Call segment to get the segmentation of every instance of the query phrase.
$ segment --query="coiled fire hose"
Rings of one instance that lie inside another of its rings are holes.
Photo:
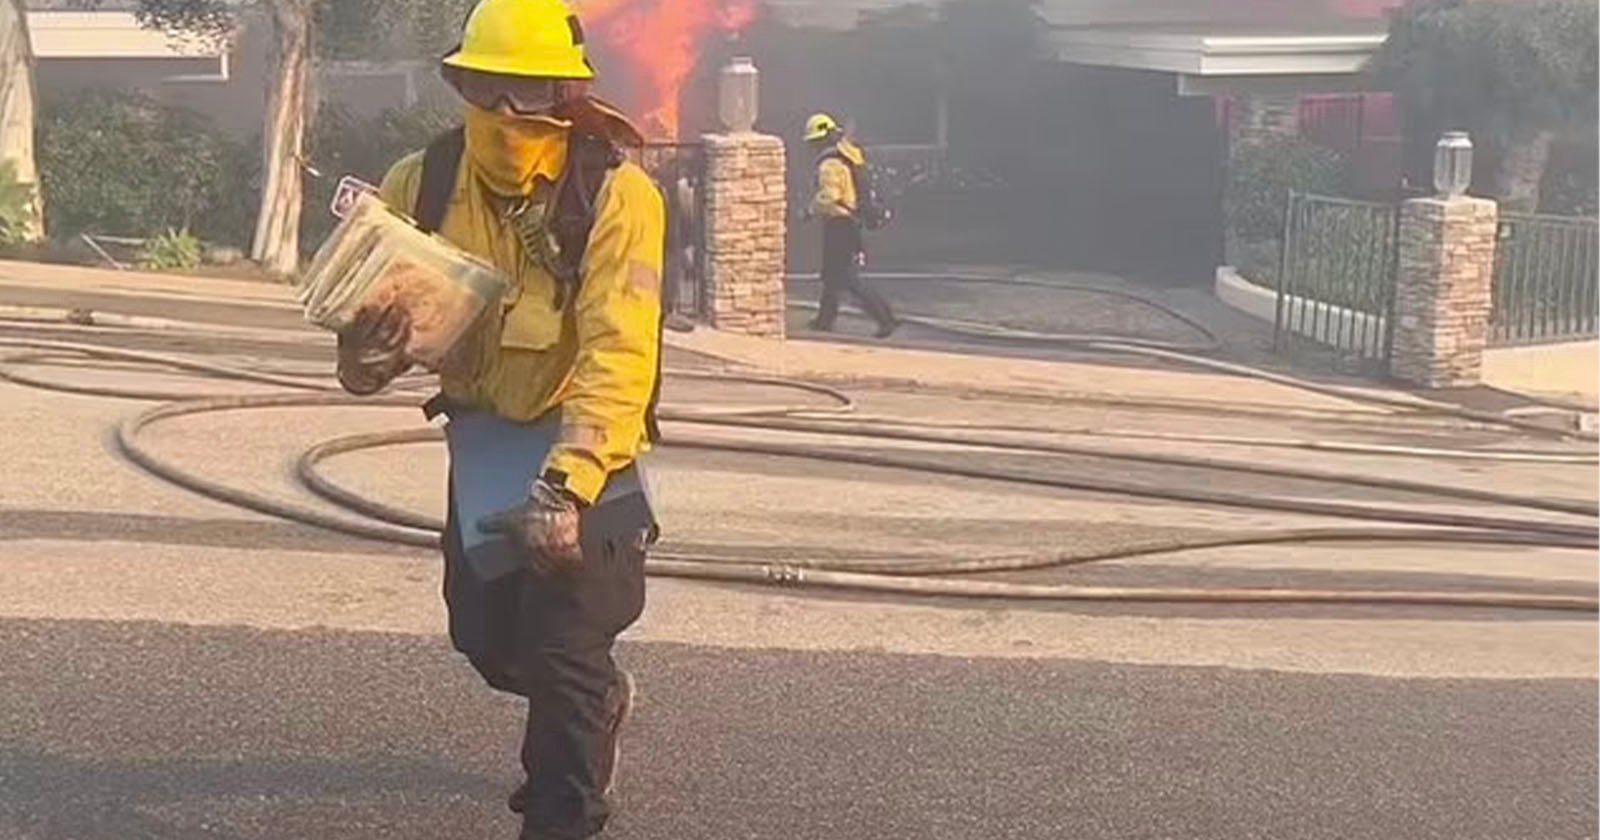
[[[892,594],[1040,600],[1249,603],[1403,604],[1597,611],[1600,601],[1588,596],[1506,592],[1410,591],[1317,589],[1083,586],[972,580],[950,576],[1051,567],[1218,547],[1283,543],[1386,541],[1513,545],[1587,549],[1597,545],[1593,505],[1571,501],[1190,457],[1124,452],[985,436],[980,425],[951,434],[841,415],[853,407],[847,396],[825,386],[779,378],[699,371],[671,371],[669,375],[793,388],[833,399],[832,416],[817,407],[763,406],[688,409],[664,406],[660,416],[668,423],[897,439],[989,450],[1066,454],[1271,475],[1477,501],[1586,519],[1584,523],[1531,518],[1524,519],[1303,500],[1044,476],[1026,476],[926,462],[912,457],[843,452],[777,442],[743,442],[670,436],[665,445],[857,464],[1055,488],[1348,518],[1374,523],[1365,527],[1280,530],[1194,539],[1163,539],[1110,551],[1045,556],[962,559],[789,560],[779,564],[658,550],[648,563],[653,574],[711,580],[859,590]],[[141,440],[141,432],[165,420],[208,413],[275,407],[344,406],[418,406],[420,395],[357,399],[340,394],[328,383],[169,356],[73,342],[0,339],[0,346],[22,351],[0,359],[0,377],[23,384],[87,394],[168,402],[128,418],[117,430],[118,445],[133,463],[179,486],[247,509],[338,532],[413,546],[437,547],[437,519],[393,508],[340,487],[317,471],[319,462],[345,452],[438,440],[439,431],[429,428],[347,437],[317,445],[300,457],[296,472],[308,489],[366,518],[356,519],[254,493],[190,472],[154,454]],[[294,389],[295,393],[185,398],[171,403],[176,394],[68,384],[19,374],[14,366],[42,356],[81,356],[107,362],[155,365],[220,379]],[[1584,453],[1502,452],[1506,457],[1584,458]],[[1494,454],[1475,451],[1426,450],[1438,457]],[[1412,527],[1374,527],[1379,521]]]

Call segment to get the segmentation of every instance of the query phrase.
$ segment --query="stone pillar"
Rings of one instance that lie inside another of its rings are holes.
[[[1476,385],[1481,379],[1483,355],[1489,333],[1498,215],[1496,202],[1469,197],[1412,199],[1402,204],[1391,373],[1401,380],[1432,389]]]
[[[785,146],[780,138],[756,133],[710,134],[703,138],[706,170],[704,203],[706,263],[705,315],[714,329],[781,339],[785,336],[786,192]]]

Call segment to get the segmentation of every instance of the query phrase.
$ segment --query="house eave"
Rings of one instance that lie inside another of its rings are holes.
[[[1052,32],[1051,40],[1057,57],[1066,63],[1170,73],[1192,77],[1287,76],[1319,76],[1360,73],[1387,38],[1385,32],[1234,34],[1223,32],[1149,32],[1123,29],[1059,28]]]
[[[227,46],[202,39],[180,37],[142,27],[133,13],[113,11],[79,12],[55,11],[29,11],[28,23],[33,51],[36,59],[218,59],[227,53]]]

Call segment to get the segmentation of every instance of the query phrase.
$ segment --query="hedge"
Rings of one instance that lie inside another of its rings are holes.
[[[255,174],[258,167],[252,146],[232,140],[200,114],[166,105],[138,93],[96,91],[75,93],[68,103],[46,103],[41,114],[38,149],[41,187],[50,232],[59,239],[85,231],[113,235],[152,237],[172,229],[187,229],[208,240],[236,245],[248,244],[256,199]]]

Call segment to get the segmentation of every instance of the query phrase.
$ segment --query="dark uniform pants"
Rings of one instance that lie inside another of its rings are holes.
[[[821,331],[832,331],[837,316],[841,297],[847,293],[852,294],[859,302],[863,310],[883,328],[893,324],[893,313],[887,301],[866,283],[861,276],[860,257],[863,251],[862,235],[859,224],[852,219],[830,218],[824,221],[822,237],[823,241],[822,290],[818,315],[814,326]]]
[[[618,671],[612,657],[613,642],[642,612],[645,595],[645,528],[601,528],[608,505],[603,504],[584,512],[584,563],[572,576],[549,577],[522,570],[485,584],[471,575],[454,521],[447,525],[443,547],[446,562],[444,592],[449,609],[452,640],[493,687],[527,697],[528,712],[521,759],[529,781],[522,836],[531,840],[580,840],[601,832],[611,812],[600,779],[612,744],[609,726]]]

